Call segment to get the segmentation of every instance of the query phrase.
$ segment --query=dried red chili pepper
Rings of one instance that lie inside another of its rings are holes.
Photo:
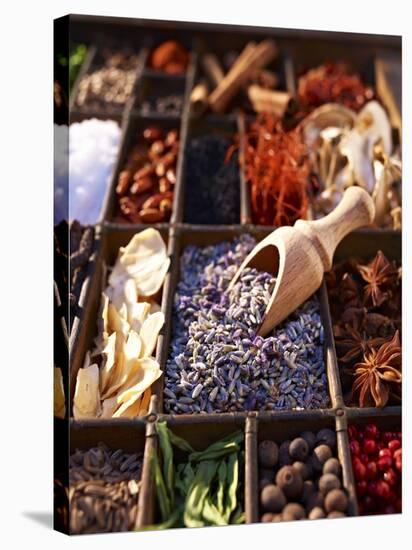
[[[298,94],[300,102],[305,106],[316,107],[328,102],[335,102],[357,111],[368,101],[373,98],[374,94],[372,89],[364,84],[359,75],[355,73],[351,73],[345,63],[326,63],[310,70],[300,77],[298,83]]]
[[[308,190],[310,182],[310,170],[307,155],[307,149],[298,130],[285,131],[280,120],[275,116],[267,114],[261,114],[251,125],[246,134],[243,154],[246,179],[250,183],[252,214],[253,222],[257,224],[278,226],[285,225],[292,225],[298,218],[306,218],[308,205]]]

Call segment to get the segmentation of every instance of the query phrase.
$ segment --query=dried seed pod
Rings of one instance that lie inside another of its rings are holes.
[[[167,199],[172,200],[173,198],[173,192],[169,191],[170,192],[163,193],[159,193],[152,196],[143,203],[142,208],[143,209],[147,209],[158,208],[162,200]]]
[[[320,477],[318,487],[319,485],[319,491],[324,495],[325,495],[329,492],[334,489],[340,489],[341,487],[341,483],[339,479],[336,475],[330,473],[328,474],[329,473],[325,474]]]
[[[317,506],[312,509],[308,515],[308,518],[312,520],[321,519],[325,518],[326,517],[325,512],[322,507]]]
[[[309,499],[316,491],[315,485],[313,481],[311,480],[305,480],[303,484],[303,486],[301,498],[302,502],[306,503]]]
[[[283,466],[278,472],[276,476],[276,484],[281,488],[285,495],[289,499],[296,499],[300,498],[302,492],[303,486],[303,481],[301,476],[299,472],[295,470],[292,466]]]
[[[145,164],[145,165],[134,173],[133,178],[136,181],[154,174],[155,169],[153,164]]]
[[[315,434],[311,431],[305,431],[300,434],[300,437],[304,439],[307,443],[309,447],[310,451],[312,451],[315,446],[316,442],[316,438]]]
[[[324,473],[322,474],[329,474],[327,473],[333,474],[339,477],[341,475],[342,469],[341,465],[338,459],[334,457],[333,457],[331,458],[330,458],[324,463],[322,472]]]
[[[282,512],[282,517],[283,521],[300,520],[306,517],[305,509],[300,504],[292,502],[286,505]]]
[[[316,435],[316,442],[319,446],[319,444],[324,444],[332,448],[332,449],[335,447],[336,443],[336,435],[334,431],[330,429],[321,429]]]
[[[289,465],[293,462],[289,454],[289,449],[290,441],[288,440],[283,442],[282,443],[279,448],[279,465],[282,466]]]
[[[140,210],[139,215],[143,223],[154,223],[161,222],[164,218],[164,214],[160,210],[153,208],[147,208]]]
[[[299,461],[305,461],[309,454],[309,448],[308,444],[304,438],[299,437],[292,440],[289,446],[289,454],[292,459]]]
[[[265,468],[273,468],[277,464],[278,460],[279,450],[277,444],[274,442],[269,440],[265,440],[259,443],[258,452],[259,461],[260,465]]]
[[[272,484],[265,486],[261,493],[260,499],[261,505],[263,509],[269,512],[280,512],[286,504],[286,498],[283,492],[279,486]]]
[[[348,499],[344,491],[340,489],[333,489],[326,495],[325,500],[324,506],[327,513],[329,513],[333,511],[344,512],[347,510],[348,503]]]
[[[303,481],[308,480],[311,476],[311,471],[310,467],[308,467],[306,463],[299,461],[295,461],[292,465],[300,474],[302,478]]]
[[[307,512],[310,512],[313,508],[318,507],[323,507],[324,505],[324,499],[323,495],[319,492],[315,492],[311,495],[310,495],[306,502],[306,508]]]

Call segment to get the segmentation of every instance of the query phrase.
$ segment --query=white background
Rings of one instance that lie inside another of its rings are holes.
[[[198,1],[156,0],[152,2],[91,0],[25,2],[13,0],[2,3],[1,25],[0,104],[0,132],[2,153],[0,157],[0,214],[1,234],[0,294],[0,546],[5,549],[22,548],[26,545],[45,548],[110,548],[117,544],[122,548],[176,548],[191,545],[197,548],[241,548],[260,547],[308,550],[312,548],[401,549],[411,545],[406,540],[407,525],[411,526],[410,455],[404,443],[404,475],[405,495],[403,516],[248,526],[70,538],[51,530],[52,490],[52,174],[53,161],[52,104],[52,19],[70,13],[123,16],[329,30],[403,35],[404,59],[404,103],[403,107],[404,137],[404,242],[409,241],[410,221],[411,149],[410,20],[407,1],[352,1],[337,2],[312,0],[264,1]],[[408,391],[403,400],[404,419],[409,419],[410,379],[408,373],[411,354],[409,322],[404,321],[404,377]],[[411,259],[404,246],[405,294],[411,280],[405,264]],[[410,426],[408,421],[404,428],[404,441],[411,442]],[[410,291],[403,311],[411,311]]]

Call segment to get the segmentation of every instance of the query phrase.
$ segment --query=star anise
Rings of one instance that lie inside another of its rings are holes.
[[[339,361],[343,363],[352,363],[362,357],[366,353],[385,342],[385,338],[369,338],[362,330],[346,324],[345,328],[335,332],[337,351]]]
[[[399,391],[402,379],[401,368],[401,350],[399,333],[397,330],[392,339],[387,341],[381,345],[379,349],[373,348],[365,353],[364,362],[357,363],[354,367],[354,373],[355,379],[352,389],[352,395],[359,395],[359,404],[361,407],[370,406],[382,407],[386,405],[389,399],[390,395]]]
[[[359,265],[358,268],[359,272],[364,280],[367,284],[364,287],[364,293],[365,303],[370,301],[375,308],[379,306],[389,297],[389,287],[395,283],[398,278],[398,271],[394,263],[389,262],[381,250],[378,252],[374,259],[367,265]]]

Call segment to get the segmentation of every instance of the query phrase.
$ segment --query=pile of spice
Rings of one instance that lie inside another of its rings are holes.
[[[370,194],[374,201],[376,215],[373,223],[380,227],[401,228],[401,175],[402,164],[399,150],[393,145],[391,124],[385,109],[376,101],[369,101],[358,113],[340,105],[334,104],[326,104],[313,111],[298,125],[302,132],[303,140],[308,148],[311,169],[316,177],[312,202],[314,215],[319,218],[329,213],[341,201],[345,189],[353,185],[361,186]]]
[[[75,101],[75,106],[80,109],[94,111],[112,111],[123,107],[131,94],[133,90],[135,80],[139,57],[128,52],[119,52],[115,53],[106,51],[102,53],[103,60],[101,65],[82,77],[78,87],[78,92]]]
[[[203,451],[195,451],[187,441],[179,437],[168,428],[166,422],[157,422],[156,427],[159,440],[159,454],[153,457],[152,470],[155,484],[158,507],[161,523],[157,528],[185,527],[201,527],[244,523],[243,508],[241,502],[244,461],[243,443],[244,437],[242,432],[236,432],[213,444]],[[174,457],[173,447],[188,454],[186,461],[177,463]]]
[[[154,49],[150,58],[150,67],[170,75],[178,75],[186,72],[189,61],[189,54],[185,47],[176,41],[172,40],[169,40],[164,42]]]
[[[210,224],[235,224],[240,222],[240,181],[237,152],[227,161],[227,154],[233,142],[224,137],[217,135],[204,135],[204,136],[192,138],[187,145],[185,165],[185,221],[189,223]]]
[[[182,112],[184,99],[183,94],[172,94],[158,97],[150,97],[145,100],[141,105],[141,111],[144,116],[148,116],[154,112],[163,115],[179,117]]]
[[[336,348],[346,402],[350,405],[364,407],[371,406],[382,407],[388,404],[399,404],[401,399],[402,363],[400,338],[401,324],[401,270],[395,262],[390,262],[380,250],[368,264],[352,259],[336,265],[332,271],[326,275]]]
[[[272,115],[262,114],[251,124],[245,136],[244,151],[244,164],[245,176],[250,188],[252,219],[255,224],[276,226],[291,225],[299,218],[306,219],[308,206],[308,194],[310,186],[310,168],[308,156],[308,150],[302,138],[300,131],[296,129],[285,131],[278,117]]]
[[[369,424],[362,428],[351,424],[348,428],[353,469],[356,482],[356,489],[360,515],[402,513],[402,434],[400,430],[388,431],[381,431],[376,424]]]
[[[298,97],[300,102],[306,107],[312,108],[317,107],[325,103],[339,103],[351,109],[358,110],[368,101],[373,98],[374,94],[373,90],[364,83],[359,74],[352,72],[346,64],[341,62],[335,63],[330,62],[321,65],[308,71],[299,78],[298,83]]]
[[[314,297],[309,300],[266,338],[255,335],[269,299],[275,280],[272,275],[249,268],[244,270],[239,281],[229,293],[227,288],[241,262],[255,245],[255,240],[249,235],[243,235],[232,242],[225,242],[203,248],[188,245],[182,253],[180,279],[175,297],[173,313],[173,331],[169,358],[166,366],[164,395],[166,411],[171,413],[230,412],[234,411],[326,408],[330,402],[323,353],[324,332],[320,317],[318,301]]]
[[[142,453],[130,454],[120,450],[112,451],[105,445],[101,443],[97,446],[86,451],[77,450],[70,456],[69,469],[70,486],[69,493],[70,521],[70,533],[75,534],[85,534],[115,532],[132,530],[136,524],[142,465]]]
[[[58,288],[64,311],[67,311],[67,296],[68,298],[70,313],[69,317],[66,321],[70,331],[73,319],[77,312],[77,307],[83,283],[85,279],[88,265],[93,250],[95,230],[93,226],[82,226],[77,220],[73,220],[69,224],[65,221],[61,221],[58,225],[54,227],[54,250],[55,254],[54,271],[54,279]]]
[[[339,460],[336,456],[336,433],[330,429],[322,429],[315,434],[311,431],[305,431],[292,440],[283,441],[279,446],[272,440],[262,440],[258,448],[259,470],[260,508],[262,522],[273,522],[309,519],[338,518],[346,516],[348,511],[348,496],[342,485],[342,468]]]
[[[176,181],[176,166],[179,147],[179,139],[178,130],[165,131],[155,126],[146,128],[143,132],[138,134],[134,145],[129,152],[124,166],[119,174],[116,190],[116,196],[118,200],[117,212],[115,220],[124,223],[152,223],[168,221],[171,215],[173,200],[174,188]]]
[[[108,278],[108,285],[102,294],[97,334],[92,351],[86,354],[84,365],[78,372],[73,403],[74,419],[92,418],[131,417],[147,415],[151,393],[151,386],[162,374],[159,364],[152,355],[155,351],[158,335],[164,323],[164,315],[157,302],[170,263],[163,240],[159,232],[151,228],[134,235],[126,247],[120,249],[118,258]]]

